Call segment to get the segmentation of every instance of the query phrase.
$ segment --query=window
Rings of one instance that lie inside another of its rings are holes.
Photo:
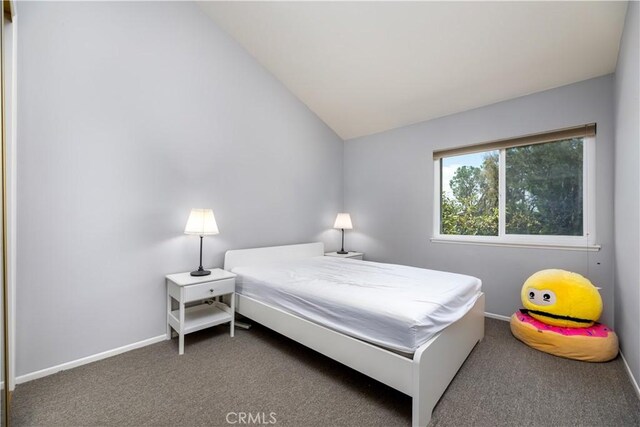
[[[434,241],[449,241],[494,244],[561,247],[596,250],[594,230],[594,189],[593,180],[595,141],[595,124],[574,128],[472,146],[434,152],[435,192]]]

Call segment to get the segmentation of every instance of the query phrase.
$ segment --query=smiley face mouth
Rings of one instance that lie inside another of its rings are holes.
[[[577,318],[568,316],[558,315],[550,313],[544,311],[525,309],[520,309],[521,313],[526,314],[531,313],[542,316],[560,320],[564,320],[571,321],[579,323],[589,323],[589,324],[594,322],[593,320]]]

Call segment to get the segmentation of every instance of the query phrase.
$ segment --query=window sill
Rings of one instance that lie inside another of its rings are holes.
[[[517,242],[497,241],[477,239],[469,239],[469,240],[452,237],[434,237],[430,239],[432,243],[458,244],[469,245],[475,245],[520,248],[547,249],[561,250],[580,251],[596,252],[601,249],[601,245],[596,245],[590,244],[586,245],[582,244],[566,244],[544,243],[527,243]]]

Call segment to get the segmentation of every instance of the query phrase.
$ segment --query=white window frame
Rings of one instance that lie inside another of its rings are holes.
[[[592,251],[598,251],[601,247],[596,242],[596,199],[595,176],[596,172],[595,155],[595,136],[585,136],[583,142],[583,236],[525,235],[506,234],[506,202],[505,198],[506,190],[506,171],[505,158],[506,148],[499,149],[500,156],[499,165],[499,219],[498,236],[474,236],[441,234],[441,159],[434,159],[434,200],[433,235],[430,241],[437,243],[474,244],[497,246],[523,247]]]

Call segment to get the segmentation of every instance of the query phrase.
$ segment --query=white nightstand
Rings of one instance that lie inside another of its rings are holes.
[[[175,330],[179,337],[179,355],[184,354],[184,335],[224,323],[230,322],[230,336],[234,337],[235,291],[235,274],[219,269],[212,269],[210,275],[195,277],[187,273],[170,274],[166,276],[167,292],[167,339],[171,339],[171,329]],[[185,308],[186,303],[205,300],[227,294],[231,294],[230,306],[217,301],[212,304],[206,303]],[[176,300],[179,306],[177,310],[172,309],[172,299]]]
[[[346,254],[340,254],[336,252],[328,252],[330,253],[325,253],[325,256],[348,258],[354,259],[363,260],[363,258],[364,254],[359,252],[349,252]]]

